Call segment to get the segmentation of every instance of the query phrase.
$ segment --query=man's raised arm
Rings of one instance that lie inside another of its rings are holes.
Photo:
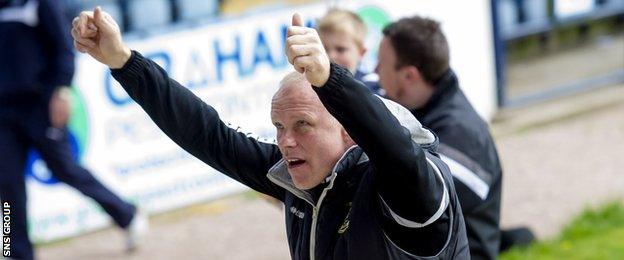
[[[376,177],[378,191],[383,202],[391,212],[396,222],[409,228],[419,228],[435,222],[442,215],[448,204],[449,196],[442,176],[436,167],[429,163],[422,148],[412,141],[409,131],[401,125],[378,97],[374,95],[360,82],[354,79],[347,70],[334,64],[330,64],[319,37],[314,29],[302,27],[301,18],[296,13],[293,17],[293,26],[289,27],[286,45],[286,55],[297,71],[302,72],[313,86],[327,110],[340,122],[355,142],[366,152],[378,173]]]
[[[282,200],[285,191],[269,181],[266,175],[270,167],[280,159],[281,155],[276,145],[261,142],[229,127],[221,121],[217,112],[177,82],[169,77],[165,71],[155,63],[135,51],[131,51],[123,42],[119,28],[115,21],[98,7],[92,12],[82,12],[73,22],[73,27],[71,31],[76,49],[83,53],[87,53],[100,62],[111,68],[113,75],[133,99],[142,107],[161,130],[180,146],[193,155],[216,169],[252,188]]]

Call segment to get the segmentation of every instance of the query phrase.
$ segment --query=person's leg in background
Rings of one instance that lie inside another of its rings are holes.
[[[123,228],[127,227],[131,221],[136,210],[135,206],[124,201],[107,188],[100,182],[86,169],[82,167],[76,162],[72,156],[70,147],[67,138],[67,130],[63,130],[48,128],[46,137],[35,142],[35,147],[39,152],[54,177],[60,181],[76,189],[88,197],[93,199],[110,215],[117,225]]]
[[[24,140],[17,125],[9,118],[0,115],[0,203],[8,202],[10,205],[10,238],[11,240],[10,257],[17,259],[33,259],[33,248],[28,236],[27,221],[27,197],[24,176],[23,174],[26,160],[27,150],[27,145]]]
[[[88,170],[81,166],[72,156],[70,146],[68,142],[68,133],[66,128],[62,129],[54,128],[50,126],[46,109],[41,109],[35,113],[27,120],[29,135],[36,150],[37,149],[51,171],[53,176],[62,182],[76,189],[85,195],[95,200],[112,218],[118,226],[130,232],[135,232],[134,228],[136,216],[143,222],[148,221],[143,214],[137,215],[137,208],[133,205],[126,202],[107,188],[91,174]],[[136,246],[136,241],[128,241],[128,248],[131,249]],[[144,230],[135,231],[137,232],[146,232],[146,226]],[[135,236],[138,234],[129,234],[129,236]],[[141,238],[128,238],[136,240]],[[140,224],[147,225],[145,222]]]

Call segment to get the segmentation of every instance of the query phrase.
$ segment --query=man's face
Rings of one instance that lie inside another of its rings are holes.
[[[353,73],[355,73],[358,65],[365,52],[366,51],[360,48],[353,38],[348,33],[330,32],[320,32],[319,36],[320,36],[325,49],[331,61],[346,68]]]
[[[393,100],[397,101],[400,97],[402,93],[402,88],[404,83],[402,78],[401,71],[396,69],[397,58],[393,47],[390,41],[387,37],[384,37],[381,42],[378,52],[378,63],[376,68],[376,72],[379,77],[379,82],[381,86],[386,92],[386,96]]]
[[[324,107],[307,82],[307,86],[284,86],[274,96],[272,102],[271,116],[273,123],[277,129],[277,136],[278,146],[288,166],[288,171],[292,178],[296,187],[304,190],[313,188],[322,182],[330,173],[335,164],[350,145],[348,137],[341,126],[329,113]],[[289,84],[303,84],[299,82]]]

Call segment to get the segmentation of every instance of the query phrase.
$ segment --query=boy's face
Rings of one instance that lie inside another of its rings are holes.
[[[347,33],[337,32],[319,32],[322,41],[325,49],[331,61],[346,68],[354,74],[360,61],[363,57],[366,51],[365,49],[359,47],[355,40]]]

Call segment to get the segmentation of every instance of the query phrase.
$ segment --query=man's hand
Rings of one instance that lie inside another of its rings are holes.
[[[311,28],[303,27],[303,22],[301,16],[295,12],[292,18],[292,26],[288,27],[286,43],[286,54],[290,62],[299,73],[304,73],[306,78],[313,86],[320,87],[326,83],[329,77],[330,71],[330,61],[325,51],[319,36],[316,30]]]
[[[60,87],[55,90],[49,102],[49,119],[52,127],[59,129],[61,129],[65,127],[69,121],[71,108],[70,97],[70,91],[68,87]]]
[[[121,68],[131,56],[131,51],[122,41],[121,33],[119,27],[109,14],[105,12],[104,13],[98,5],[93,12],[87,11],[80,12],[80,15],[73,20],[72,25],[71,34],[74,40],[74,45],[77,50],[82,53],[87,53],[100,62],[113,69]]]

